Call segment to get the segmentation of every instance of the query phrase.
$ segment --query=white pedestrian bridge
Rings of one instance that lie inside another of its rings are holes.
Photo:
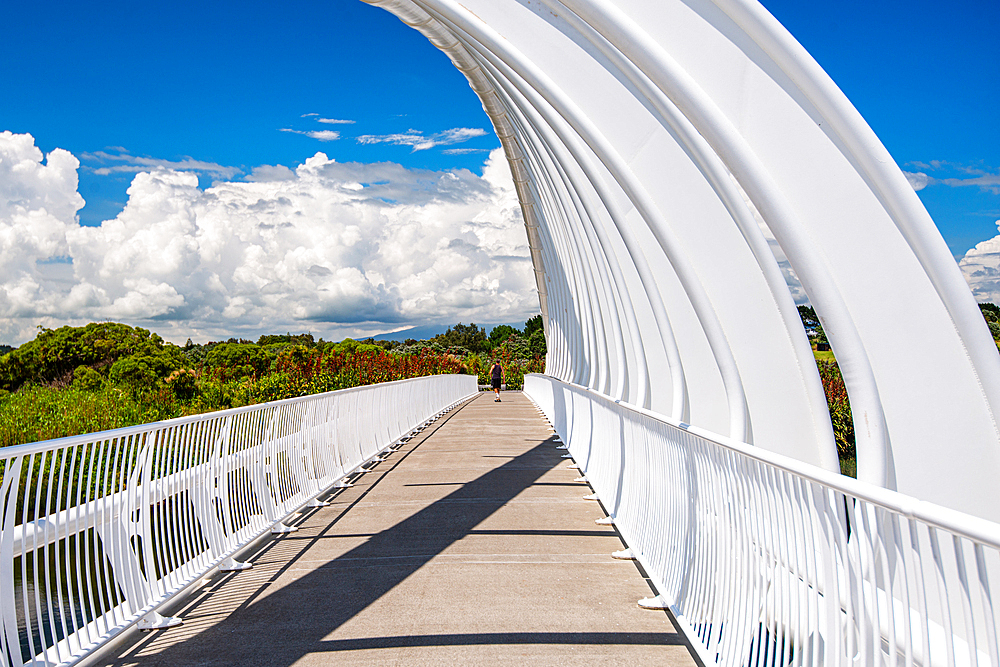
[[[528,376],[524,389],[561,438],[656,592],[643,605],[667,608],[703,663],[733,665],[999,665],[994,604],[1000,583],[1000,513],[995,490],[1000,468],[1000,355],[958,268],[925,209],[882,144],[829,77],[773,17],[753,0],[372,0],[424,34],[466,76],[493,122],[510,162],[524,217],[548,343],[547,374]],[[0,643],[6,664],[60,664],[89,659],[129,628],[171,625],[156,610],[214,571],[242,568],[235,555],[265,534],[287,530],[287,518],[396,447],[425,423],[476,394],[474,378],[442,375],[57,441],[8,448],[0,452]],[[841,476],[821,383],[794,302],[805,295],[819,314],[847,383],[856,424],[858,480]]]

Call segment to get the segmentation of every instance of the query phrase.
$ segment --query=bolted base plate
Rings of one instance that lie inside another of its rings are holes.
[[[271,528],[271,534],[284,534],[298,531],[298,527],[290,526],[280,522]]]
[[[252,563],[237,561],[231,557],[229,557],[222,562],[219,566],[219,572],[231,572],[252,569]]]
[[[583,497],[584,500],[598,501],[600,499],[599,498],[598,494],[594,493]]]
[[[638,601],[638,606],[644,609],[660,610],[669,608],[666,602],[659,594],[657,596],[649,598],[643,598]]]
[[[635,556],[630,548],[626,548],[626,549],[614,552],[610,556],[614,559],[623,560],[635,560]]]
[[[154,611],[149,613],[141,620],[137,624],[138,629],[143,630],[165,629],[166,628],[179,626],[183,623],[182,619],[173,617],[165,617]]]
[[[608,516],[594,521],[598,525],[614,525],[614,521],[613,517]]]

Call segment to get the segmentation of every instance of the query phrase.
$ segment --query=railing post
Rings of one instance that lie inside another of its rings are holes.
[[[0,489],[0,556],[0,620],[2,624],[0,642],[4,650],[0,651],[0,655],[5,655],[13,667],[23,666],[17,622],[14,579],[14,549],[15,519],[23,456],[7,460]]]

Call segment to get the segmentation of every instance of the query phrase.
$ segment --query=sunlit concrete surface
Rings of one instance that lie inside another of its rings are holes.
[[[333,495],[330,506],[300,515],[298,532],[270,540],[249,557],[254,569],[235,574],[217,575],[170,613],[185,620],[181,627],[138,635],[133,643],[118,649],[119,657],[101,664],[153,665],[486,664],[642,664],[695,665],[685,644],[664,612],[639,609],[635,601],[652,594],[643,574],[632,562],[613,560],[609,554],[624,547],[614,528],[594,524],[604,513],[598,503],[582,499],[592,491],[562,457],[550,427],[524,395],[508,391],[499,405],[486,393],[434,424],[350,488]]]

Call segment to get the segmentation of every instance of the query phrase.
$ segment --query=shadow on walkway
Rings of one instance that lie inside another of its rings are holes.
[[[345,650],[352,642],[324,642],[323,639],[464,536],[560,462],[551,438],[472,481],[388,529],[373,535],[364,543],[276,591],[267,591],[267,583],[225,620],[154,655],[140,658],[141,664],[200,665],[249,665],[290,666],[308,653]],[[516,641],[515,635],[454,635],[362,640],[368,647],[398,645],[407,639],[416,647],[426,641],[453,644]],[[145,641],[111,664],[134,664],[136,652]],[[335,521],[307,540],[318,543],[334,527]],[[559,641],[557,634],[542,633],[547,641]],[[199,603],[211,603],[211,593]],[[292,541],[286,537],[270,546]],[[655,643],[665,643],[664,637],[656,637]],[[300,555],[309,547],[298,547]],[[281,568],[286,571],[294,561]],[[586,638],[575,638],[587,644]]]
[[[365,506],[369,512],[383,504],[376,488],[432,435],[464,410],[470,403],[441,420],[383,466],[388,466],[358,497],[342,506],[311,511],[299,522],[313,526],[265,544],[251,559],[258,567],[246,573],[221,576],[187,600],[180,612],[186,623],[177,629],[145,635],[110,665],[260,665],[288,667],[294,664],[323,664],[341,652],[371,649],[482,646],[486,645],[679,646],[685,642],[667,623],[664,632],[563,632],[535,631],[454,633],[435,618],[415,619],[426,624],[426,633],[415,627],[412,635],[400,635],[401,626],[388,622],[384,628],[364,626],[370,637],[339,638],[335,632],[450,547],[468,535],[550,537],[613,537],[613,532],[597,530],[476,529],[486,520],[563,461],[553,438],[528,440],[529,449],[470,481],[454,483],[458,488],[380,532],[352,531],[336,532],[338,522]],[[399,620],[415,613],[404,603],[383,607]],[[341,540],[366,541],[330,559],[328,555]],[[458,589],[454,608],[461,617],[463,605],[476,604]],[[399,485],[448,487],[453,483]],[[396,503],[393,512],[407,512]],[[316,527],[316,518],[329,522]]]

